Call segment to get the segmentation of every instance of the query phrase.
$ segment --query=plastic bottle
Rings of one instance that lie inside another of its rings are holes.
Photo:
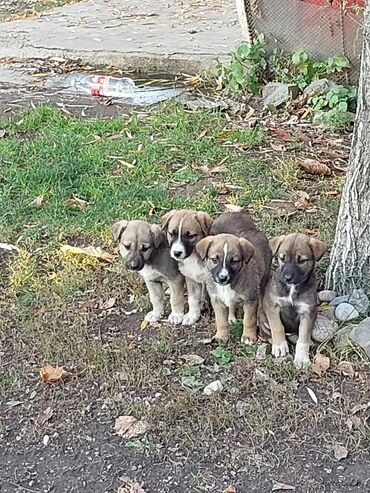
[[[77,74],[72,76],[69,82],[69,86],[73,88],[76,92],[81,92],[95,96],[113,97],[117,98],[132,97],[135,91],[135,84],[133,80],[129,78],[119,78],[110,76],[98,75],[87,75]]]

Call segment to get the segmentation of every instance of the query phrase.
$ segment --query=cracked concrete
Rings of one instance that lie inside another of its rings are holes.
[[[36,17],[8,22],[0,24],[0,57],[10,57],[19,60],[56,57],[78,59],[91,64],[109,64],[126,69],[134,69],[146,72],[161,72],[170,74],[187,73],[195,73],[211,66],[215,59],[221,59],[241,40],[241,33],[233,0],[172,0],[91,0],[58,8]]]

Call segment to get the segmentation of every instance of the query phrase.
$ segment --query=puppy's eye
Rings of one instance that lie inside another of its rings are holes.
[[[149,250],[150,246],[146,245],[143,245],[141,249],[142,252],[145,252]]]
[[[231,264],[235,264],[240,262],[240,259],[238,258],[230,258],[230,262]]]
[[[132,244],[123,244],[123,245],[128,251],[130,249],[131,245]]]
[[[302,264],[306,262],[308,260],[304,258],[301,258],[299,255],[297,258],[297,262],[298,264]]]
[[[284,262],[285,260],[285,255],[284,254],[280,254],[279,257],[280,260]]]
[[[192,234],[189,232],[187,232],[186,235],[187,238],[189,239],[193,239],[198,235],[196,234]]]
[[[173,232],[168,231],[168,235],[171,237],[177,236],[176,235],[176,231],[171,231]]]
[[[218,262],[218,257],[212,257],[211,260],[214,264],[217,264]]]

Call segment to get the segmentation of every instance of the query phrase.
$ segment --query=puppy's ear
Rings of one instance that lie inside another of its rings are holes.
[[[128,221],[126,220],[121,220],[113,224],[112,229],[112,234],[114,241],[119,241],[121,237],[122,234],[127,227],[128,225]]]
[[[213,237],[212,236],[208,236],[199,241],[196,245],[196,250],[203,261],[207,256],[209,249],[213,241]]]
[[[155,224],[153,224],[150,229],[153,239],[153,244],[155,248],[158,248],[164,239],[164,234],[160,226]]]
[[[244,262],[247,264],[249,262],[252,257],[254,253],[254,248],[252,244],[247,240],[243,238],[239,238],[239,242],[244,259]]]
[[[273,238],[269,241],[270,247],[272,251],[273,256],[276,256],[281,245],[281,244],[285,238],[285,235],[280,235],[282,236],[275,237]]]
[[[197,212],[195,217],[197,221],[201,227],[202,231],[206,236],[209,234],[213,221],[209,214],[205,212]]]
[[[169,222],[172,218],[174,215],[176,211],[174,210],[172,210],[167,213],[161,218],[161,226],[162,230],[166,230]]]
[[[321,259],[321,258],[327,250],[327,245],[321,241],[317,240],[313,238],[310,238],[309,243],[313,253],[315,261],[317,261]]]

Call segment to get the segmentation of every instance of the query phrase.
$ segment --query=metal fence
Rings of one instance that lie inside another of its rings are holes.
[[[362,38],[362,16],[364,5],[364,0],[244,0],[249,27],[253,34],[260,32],[265,34],[269,42],[269,49],[277,48],[291,54],[298,48],[304,48],[313,58],[321,59],[340,54],[346,55],[351,64],[350,79],[356,80],[359,74]]]

